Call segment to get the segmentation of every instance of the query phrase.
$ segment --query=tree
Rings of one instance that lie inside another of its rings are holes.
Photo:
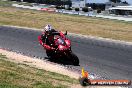
[[[82,11],[87,12],[88,12],[88,8],[87,7],[83,7],[82,10]]]
[[[80,9],[79,8],[75,8],[75,11],[79,11]]]
[[[69,5],[70,8],[72,4],[71,0],[61,0],[62,2],[63,7],[65,5]]]
[[[97,9],[97,13],[101,13],[101,9]]]
[[[63,5],[67,5],[71,6],[71,0],[10,0],[13,1],[22,1],[31,3],[35,3],[46,4],[59,5],[57,6]]]
[[[125,1],[121,3],[128,4],[128,3],[129,2]]]
[[[72,8],[68,7],[70,8],[65,9],[68,10],[72,10]]]
[[[120,0],[108,0],[115,3],[120,2],[122,1]]]

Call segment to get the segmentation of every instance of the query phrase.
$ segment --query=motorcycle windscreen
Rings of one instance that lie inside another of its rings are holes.
[[[65,47],[66,44],[64,40],[65,39],[59,38],[58,38],[56,42],[56,45],[64,45]]]

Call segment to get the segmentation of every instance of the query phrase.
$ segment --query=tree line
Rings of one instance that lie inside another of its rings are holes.
[[[17,1],[21,2],[21,1],[25,2],[34,3],[46,4],[59,5],[70,5],[71,7],[71,0],[10,0],[13,1]]]
[[[126,1],[120,0],[108,0],[115,3],[122,3],[127,4],[129,3],[125,0]]]
[[[46,4],[59,5],[70,5],[70,7],[72,3],[71,0],[9,0],[12,1],[21,1],[25,2],[34,3]],[[125,1],[123,2],[121,1],[123,0],[108,0],[115,3],[119,2],[118,3],[120,2],[128,4],[126,3],[129,3]]]

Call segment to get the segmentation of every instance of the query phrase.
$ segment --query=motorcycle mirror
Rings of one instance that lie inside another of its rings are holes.
[[[66,31],[64,35],[67,35],[67,31]]]

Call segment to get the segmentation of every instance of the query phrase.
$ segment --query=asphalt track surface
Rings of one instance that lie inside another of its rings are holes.
[[[72,49],[75,54],[79,57],[80,62],[80,66],[74,66],[67,64],[67,65],[62,62],[54,62],[56,63],[77,69],[81,69],[81,67],[83,67],[91,73],[96,74],[103,77],[110,79],[128,79],[132,80],[132,51],[123,50],[114,48],[100,46],[96,45],[91,45],[93,44],[83,42],[83,41],[87,41],[86,38],[80,38],[69,36],[70,39],[72,43]],[[45,58],[46,56],[44,49],[39,45],[37,37],[42,33],[39,31],[32,30],[19,28],[7,27],[0,26],[0,48],[3,48],[18,52],[20,52],[23,54],[28,55],[34,57],[34,56],[40,58]]]

